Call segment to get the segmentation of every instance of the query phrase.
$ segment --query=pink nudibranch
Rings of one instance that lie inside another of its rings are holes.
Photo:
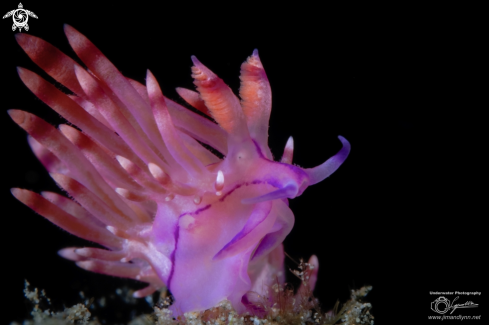
[[[178,92],[187,103],[213,118],[217,123],[191,111],[165,97],[151,72],[147,71],[146,86],[123,76],[107,58],[83,35],[65,24],[65,33],[71,46],[89,70],[83,68],[52,45],[36,37],[18,33],[16,40],[31,59],[56,80],[72,91],[76,95],[67,95],[31,71],[18,67],[19,77],[33,93],[81,131],[64,124],[57,129],[33,114],[18,110],[9,110],[10,117],[29,134],[29,145],[58,185],[68,192],[73,200],[52,192],[37,193],[16,188],[11,191],[16,198],[50,221],[73,234],[108,248],[65,248],[58,253],[88,271],[135,279],[148,283],[148,287],[136,292],[134,296],[143,297],[167,285],[174,298],[173,311],[177,314],[210,308],[227,298],[237,311],[245,311],[246,294],[252,290],[259,293],[277,277],[283,282],[283,241],[293,227],[294,217],[287,200],[301,195],[308,186],[319,182],[331,175],[344,161],[351,150],[348,141],[340,136],[343,147],[337,154],[318,167],[308,169],[292,165],[293,141],[289,138],[281,162],[274,162],[268,145],[268,125],[271,108],[271,92],[268,80],[256,49],[241,67],[240,100],[224,82],[194,57],[192,72],[197,91],[179,88]],[[204,147],[201,142],[226,155],[222,160]]]

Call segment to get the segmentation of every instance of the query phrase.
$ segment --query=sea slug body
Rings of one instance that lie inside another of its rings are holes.
[[[71,46],[88,70],[83,68],[52,45],[36,37],[23,34],[16,34],[17,41],[32,60],[51,76],[76,95],[67,95],[31,71],[18,67],[19,76],[28,88],[40,99],[79,129],[63,124],[57,129],[33,114],[18,110],[9,110],[10,117],[29,134],[29,145],[59,186],[69,193],[72,199],[50,192],[35,193],[22,189],[12,189],[13,195],[30,208],[60,227],[77,236],[102,245],[107,249],[69,247],[58,253],[88,271],[135,279],[148,283],[147,287],[136,292],[135,297],[144,297],[165,286],[169,288],[175,299],[172,308],[175,314],[208,309],[227,298],[238,312],[246,311],[248,291],[260,292],[277,278],[283,282],[283,241],[294,225],[294,216],[288,205],[288,199],[301,195],[307,187],[321,181],[330,175],[344,162],[350,151],[349,141],[340,136],[343,147],[337,154],[318,167],[308,169],[292,165],[293,145],[292,137],[287,143],[281,161],[274,161],[268,146],[268,125],[271,108],[271,92],[268,80],[256,49],[241,67],[239,99],[223,81],[194,57],[192,72],[197,91],[177,87],[177,92],[187,103],[204,114],[198,114],[165,97],[152,73],[147,71],[146,86],[125,77],[111,63],[88,39],[73,28],[65,25],[65,33]],[[225,156],[221,159],[206,148],[211,147]]]

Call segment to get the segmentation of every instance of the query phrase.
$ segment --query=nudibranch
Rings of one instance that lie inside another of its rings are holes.
[[[16,34],[17,41],[30,58],[47,73],[74,93],[66,94],[36,74],[24,68],[18,68],[19,77],[35,95],[77,128],[62,123],[57,129],[35,115],[16,109],[9,110],[10,117],[29,134],[28,141],[33,151],[58,185],[70,195],[71,199],[52,192],[37,194],[25,189],[13,188],[12,193],[17,199],[50,221],[74,235],[101,245],[106,248],[65,248],[58,253],[63,257],[75,261],[79,267],[94,272],[135,279],[148,283],[147,287],[135,292],[135,297],[144,297],[165,286],[169,289],[175,300],[172,308],[175,314],[208,309],[227,298],[237,311],[245,311],[248,292],[263,292],[265,286],[278,278],[283,281],[284,256],[282,243],[294,224],[294,217],[287,200],[301,195],[306,188],[327,178],[343,163],[350,151],[350,144],[341,136],[342,149],[323,164],[314,168],[302,168],[292,164],[293,141],[290,137],[280,161],[274,161],[268,145],[268,125],[271,109],[271,88],[256,49],[241,67],[239,99],[223,81],[194,57],[192,72],[197,91],[177,88],[179,95],[190,105],[204,114],[196,113],[165,97],[152,73],[147,70],[146,85],[124,77],[93,43],[73,28],[65,25],[64,29],[70,45],[88,69],[82,67],[55,47],[40,38],[23,34]],[[223,154],[224,158],[217,157],[208,146]]]

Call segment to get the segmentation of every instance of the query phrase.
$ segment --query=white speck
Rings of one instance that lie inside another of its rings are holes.
[[[189,215],[184,215],[184,216],[180,218],[179,224],[182,228],[186,229],[190,228],[193,224],[195,220],[196,219]]]

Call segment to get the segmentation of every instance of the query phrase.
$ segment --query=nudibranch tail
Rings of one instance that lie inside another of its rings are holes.
[[[307,187],[328,177],[343,163],[350,151],[350,143],[340,136],[343,147],[337,154],[318,167],[308,169],[292,165],[294,144],[291,136],[287,142],[281,161],[274,161],[268,144],[268,126],[271,109],[271,88],[256,49],[241,67],[239,99],[223,81],[193,56],[192,76],[198,92],[181,88],[176,90],[184,100],[199,111],[213,118],[215,122],[192,111],[165,97],[154,75],[147,69],[146,86],[123,76],[95,45],[72,27],[65,25],[65,33],[72,48],[86,66],[86,70],[49,43],[31,35],[17,34],[15,38],[30,58],[52,77],[75,94],[67,95],[36,74],[23,68],[18,68],[19,77],[35,95],[77,128],[62,123],[57,129],[35,115],[15,109],[9,111],[11,118],[29,134],[28,141],[34,153],[60,187],[69,193],[71,199],[55,193],[43,192],[39,195],[27,190],[12,188],[12,194],[20,201],[47,219],[76,236],[98,243],[106,248],[69,247],[59,251],[59,255],[75,262],[79,267],[94,272],[134,279],[148,283],[147,287],[134,293],[134,297],[142,297],[166,286],[176,299],[171,308],[176,314],[207,309],[228,298],[239,313],[246,309],[250,289],[261,296],[277,280],[284,282],[284,255],[282,242],[294,225],[294,216],[288,205],[288,200],[301,195]],[[313,289],[318,269],[310,282]],[[317,266],[317,258],[309,261]]]

